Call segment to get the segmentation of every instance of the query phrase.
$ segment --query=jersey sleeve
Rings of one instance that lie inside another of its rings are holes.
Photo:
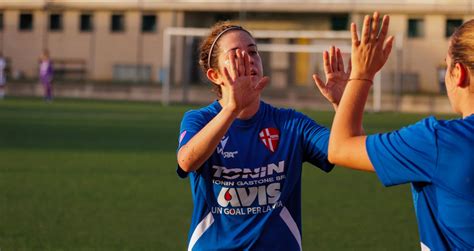
[[[388,186],[412,182],[431,182],[437,165],[437,160],[438,154],[436,140],[436,130],[437,120],[431,117],[412,125],[393,132],[371,135],[366,138],[366,147],[369,158],[379,178],[384,185]]]
[[[185,113],[181,122],[178,143],[178,147],[177,152],[183,146],[196,134],[206,125],[208,121],[207,121],[202,113],[196,110],[192,110]],[[187,177],[188,173],[183,170],[178,165],[177,169],[177,173],[179,177],[183,178]]]
[[[335,166],[328,161],[328,147],[330,131],[326,128],[318,124],[313,120],[308,117],[302,113],[296,112],[296,116],[298,119],[298,126],[302,137],[303,157],[304,161],[307,161],[323,170],[327,172],[331,171],[333,168]]]

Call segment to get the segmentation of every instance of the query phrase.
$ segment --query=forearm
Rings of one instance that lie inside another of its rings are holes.
[[[363,80],[351,80],[347,85],[340,104],[336,113],[332,127],[329,145],[329,161],[335,164],[347,166],[351,166],[356,169],[365,170],[373,170],[367,155],[365,147],[365,141],[366,137],[363,134],[362,120],[365,105],[371,85],[369,81]]]
[[[357,135],[365,135],[365,131],[363,127],[362,123],[361,123],[359,128],[358,131]],[[332,103],[332,105],[334,109],[335,112],[339,111],[338,110],[339,104]]]
[[[230,127],[237,115],[235,111],[229,108],[224,107],[213,119],[183,146],[182,146],[178,152],[178,164],[185,172],[191,172],[196,170],[212,155],[220,141]]]

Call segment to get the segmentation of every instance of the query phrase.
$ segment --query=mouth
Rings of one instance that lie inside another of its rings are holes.
[[[253,70],[251,70],[250,75],[253,76],[257,76],[258,75],[257,71]]]

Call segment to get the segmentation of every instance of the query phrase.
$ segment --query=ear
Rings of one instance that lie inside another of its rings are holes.
[[[211,68],[209,68],[206,73],[207,78],[212,82],[215,84],[220,85],[222,84],[222,81],[219,74],[215,69]]]
[[[456,85],[459,87],[463,88],[469,85],[468,81],[468,72],[465,66],[459,63],[456,63],[455,68]]]

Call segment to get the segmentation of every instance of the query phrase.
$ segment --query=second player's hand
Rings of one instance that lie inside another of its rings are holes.
[[[332,46],[329,53],[326,50],[323,54],[324,70],[326,78],[326,82],[325,84],[317,74],[313,74],[313,79],[316,85],[324,97],[335,106],[338,106],[347,83],[351,72],[351,65],[350,60],[347,71],[344,70],[344,64],[341,52],[339,48]]]

